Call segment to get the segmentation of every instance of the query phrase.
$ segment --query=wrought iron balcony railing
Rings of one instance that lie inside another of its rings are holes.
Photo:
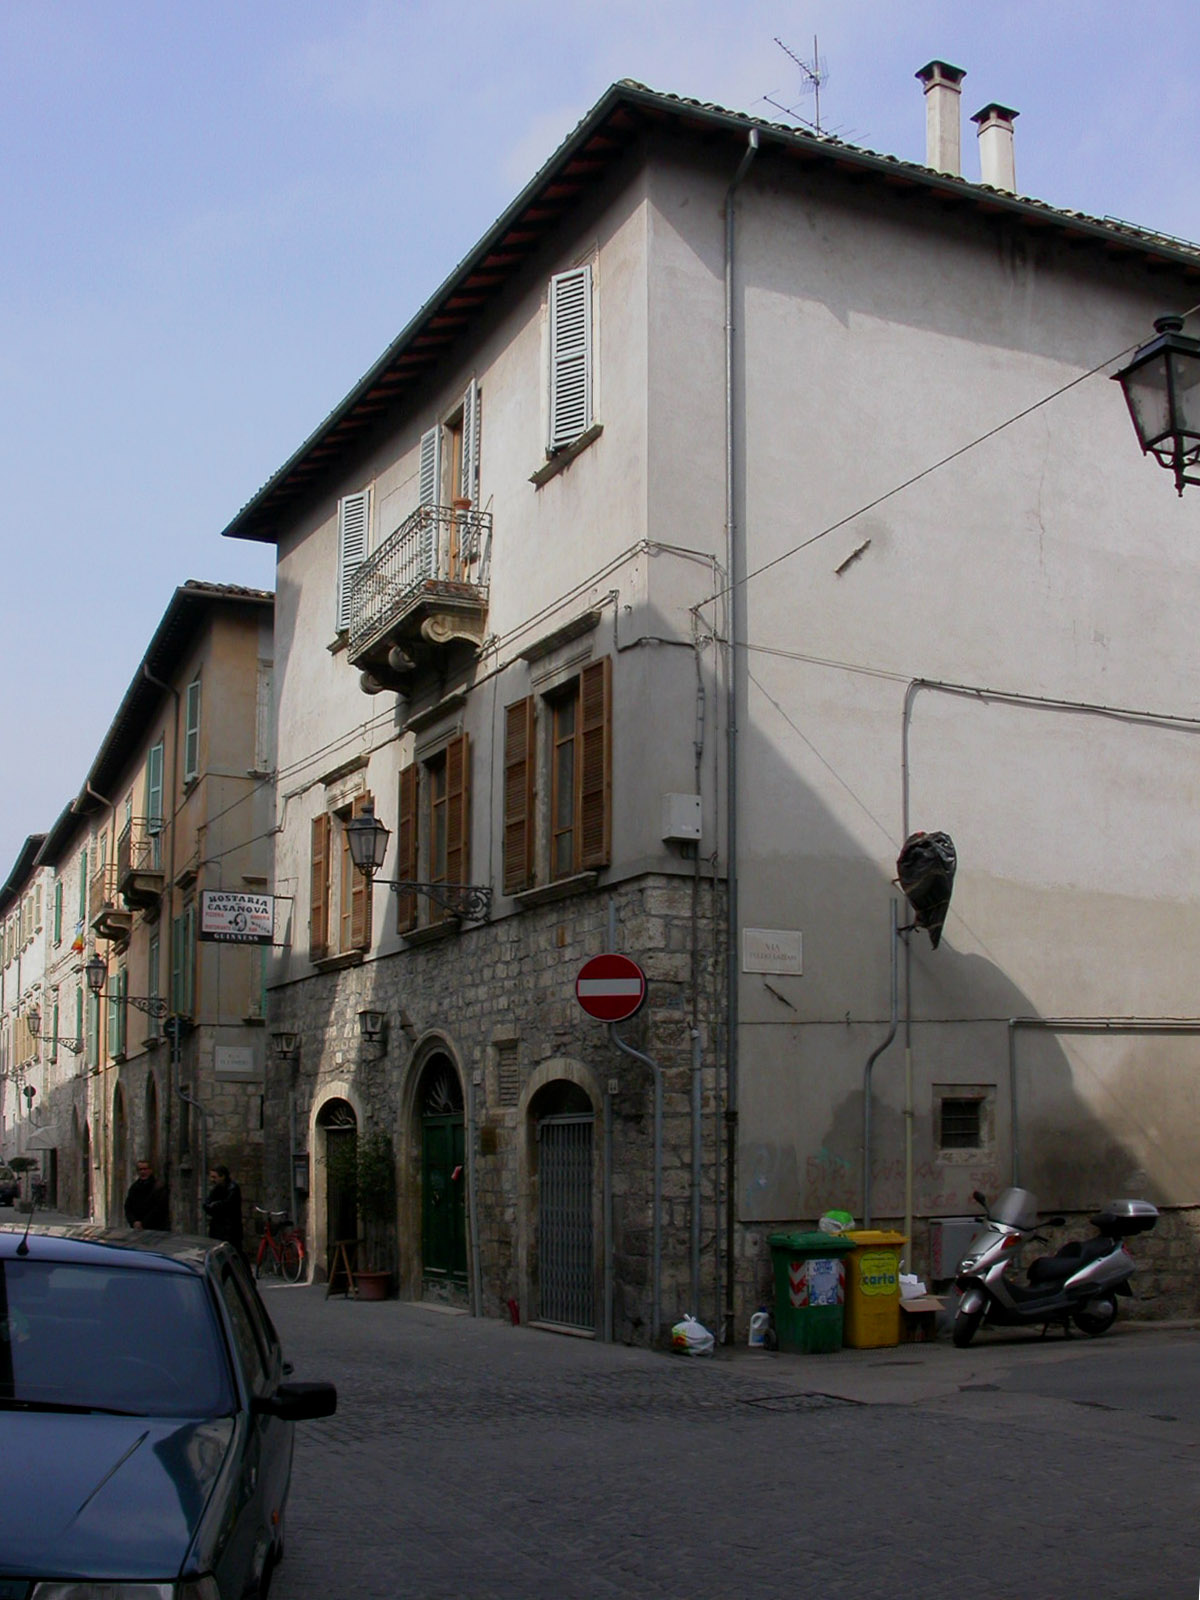
[[[142,905],[157,899],[163,888],[163,821],[159,818],[135,818],[126,824],[118,838],[117,849],[117,878],[119,891],[127,903]]]
[[[486,575],[492,520],[490,513],[433,505],[419,506],[354,573],[349,596],[349,659],[353,665],[369,665],[382,643],[404,641],[444,644],[454,637],[478,638],[487,601]]]

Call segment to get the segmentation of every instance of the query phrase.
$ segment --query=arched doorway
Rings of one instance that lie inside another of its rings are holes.
[[[78,1147],[81,1151],[82,1167],[80,1189],[82,1216],[86,1219],[92,1219],[92,1166],[90,1124],[84,1121]]]
[[[358,1237],[356,1179],[358,1124],[353,1106],[344,1099],[332,1099],[322,1106],[316,1120],[322,1139],[325,1176],[325,1240],[330,1253],[338,1241],[354,1241]]]
[[[159,1117],[157,1083],[153,1073],[148,1071],[145,1092],[145,1157],[160,1180],[165,1178],[160,1161]]]
[[[570,1327],[594,1329],[596,1324],[593,1180],[593,1143],[594,1113],[590,1098],[582,1086],[559,1079],[541,1088],[530,1102],[537,1195],[537,1240],[533,1266],[538,1320]]]
[[[417,1097],[421,1130],[421,1238],[423,1275],[426,1287],[448,1286],[458,1291],[467,1284],[465,1130],[463,1091],[458,1072],[448,1056],[441,1052],[432,1055],[422,1071]]]
[[[112,1219],[123,1221],[125,1194],[129,1184],[128,1122],[123,1088],[119,1084],[114,1092],[112,1112],[111,1164],[109,1174],[109,1212]]]

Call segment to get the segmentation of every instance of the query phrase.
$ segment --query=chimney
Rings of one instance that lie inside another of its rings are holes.
[[[1014,122],[1019,112],[992,102],[971,118],[978,126],[978,134],[982,183],[1011,193],[1016,193],[1014,145]]]
[[[927,148],[927,166],[937,171],[961,177],[960,108],[961,84],[965,71],[942,61],[933,60],[914,75],[923,82],[926,101]]]

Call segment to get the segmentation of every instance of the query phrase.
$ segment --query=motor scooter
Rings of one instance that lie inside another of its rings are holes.
[[[1026,1240],[1048,1241],[1038,1230],[1036,1197],[1027,1190],[1011,1187],[1002,1193],[990,1211],[984,1195],[976,1190],[972,1197],[985,1209],[979,1227],[960,1262],[956,1282],[961,1295],[951,1333],[955,1346],[967,1347],[981,1326],[1042,1326],[1044,1335],[1051,1324],[1061,1324],[1067,1337],[1073,1324],[1090,1337],[1104,1333],[1117,1317],[1117,1295],[1131,1295],[1129,1280],[1137,1265],[1124,1246],[1124,1238],[1153,1229],[1159,1213],[1150,1202],[1134,1199],[1114,1199],[1090,1219],[1097,1237],[1065,1243],[1056,1253],[1039,1257],[1030,1264],[1024,1284],[1009,1275],[1018,1247]],[[1043,1226],[1064,1226],[1065,1217],[1048,1217]]]

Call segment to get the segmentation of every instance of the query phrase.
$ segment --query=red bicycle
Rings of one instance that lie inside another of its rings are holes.
[[[265,1275],[278,1275],[291,1284],[299,1282],[305,1271],[305,1248],[302,1236],[292,1223],[286,1211],[272,1211],[256,1205],[253,1210],[263,1218],[263,1230],[255,1261],[255,1278],[259,1279]]]

